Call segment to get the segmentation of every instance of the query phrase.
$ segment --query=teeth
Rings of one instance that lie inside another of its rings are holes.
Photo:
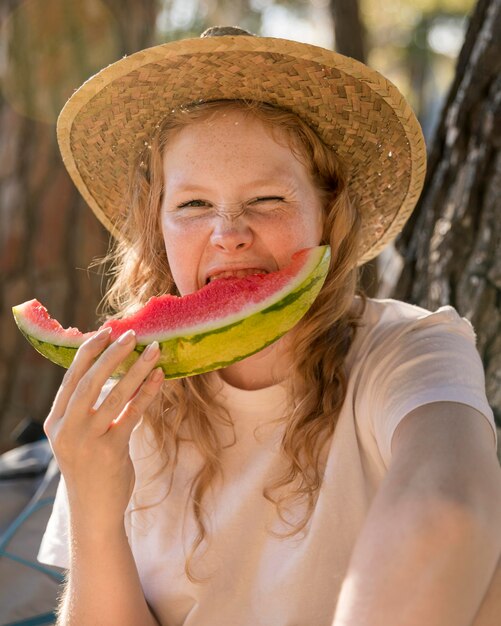
[[[232,277],[241,278],[248,275],[257,274],[263,274],[268,273],[264,270],[260,269],[244,269],[240,270],[231,270],[218,273],[209,277],[208,282],[212,282],[214,280],[227,277]]]

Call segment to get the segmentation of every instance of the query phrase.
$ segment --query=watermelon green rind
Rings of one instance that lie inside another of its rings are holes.
[[[42,341],[27,333],[20,327],[19,328],[23,334],[30,343],[40,354],[56,364],[66,368],[70,366],[74,358],[78,348],[66,346],[61,346]]]
[[[217,327],[205,325],[202,331],[183,334],[178,331],[177,336],[160,339],[161,356],[158,365],[162,367],[166,379],[185,377],[221,368],[248,357],[276,341],[287,332],[302,318],[317,296],[324,282],[330,262],[330,249],[327,245],[308,250],[307,269],[298,273],[293,288],[279,290],[277,296],[261,303],[257,310],[250,314],[227,316],[224,320],[220,320]],[[26,326],[22,313],[23,304],[13,308],[14,316],[21,331],[37,351],[55,363],[67,368],[72,362],[79,346],[57,345],[52,340],[46,341],[34,336]],[[141,337],[141,341],[114,375],[118,377],[123,375],[137,359],[148,343],[155,339],[160,340],[158,336],[150,338]],[[79,334],[83,338],[80,343],[94,333]],[[77,333],[77,329],[69,329]]]

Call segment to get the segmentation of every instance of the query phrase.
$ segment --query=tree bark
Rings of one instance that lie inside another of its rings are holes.
[[[342,54],[353,58],[362,62],[366,62],[365,30],[360,17],[359,0],[330,0],[330,9],[333,20],[336,50]]]
[[[0,285],[0,452],[12,447],[11,432],[26,417],[41,423],[47,414],[64,372],[36,353],[17,330],[12,315],[11,307],[31,298],[38,298],[63,325],[75,325],[85,330],[95,327],[95,311],[101,297],[100,277],[85,271],[92,259],[105,253],[109,236],[78,194],[65,170],[56,144],[54,123],[57,113],[75,88],[102,66],[151,43],[154,31],[156,1],[107,0],[106,5],[96,0],[80,0],[70,3],[65,0],[38,0],[28,3],[17,0],[8,0],[0,5],[0,20],[4,25],[5,66],[0,67],[3,88],[0,97],[0,272],[2,279]]]
[[[479,0],[471,18],[464,45],[458,60],[456,75],[438,127],[430,157],[425,189],[418,205],[398,242],[398,249],[404,258],[404,266],[393,296],[432,309],[449,303],[473,323],[477,333],[478,348],[485,367],[487,394],[497,420],[501,425],[501,222],[500,217],[501,179],[501,0]]]

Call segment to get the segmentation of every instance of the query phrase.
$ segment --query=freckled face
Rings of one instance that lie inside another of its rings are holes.
[[[164,154],[164,192],[161,210],[161,225],[170,269],[180,294],[185,295],[202,287],[210,276],[225,270],[252,269],[275,271],[287,265],[293,253],[303,248],[319,245],[322,233],[323,217],[321,199],[306,168],[293,154],[284,138],[277,143],[262,122],[239,111],[225,111],[211,120],[193,123],[176,134]]]

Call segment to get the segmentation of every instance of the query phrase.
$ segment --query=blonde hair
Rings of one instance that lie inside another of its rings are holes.
[[[219,101],[192,105],[175,110],[157,126],[155,135],[139,157],[130,185],[128,210],[124,211],[117,226],[124,235],[104,261],[113,261],[113,282],[103,302],[117,316],[123,316],[140,307],[153,295],[177,292],[170,272],[159,222],[163,180],[163,152],[170,139],[184,127],[229,109],[238,109],[260,120],[278,141],[284,137],[295,154],[309,169],[312,179],[322,195],[325,210],[323,242],[331,245],[332,261],[324,286],[310,310],[292,332],[293,376],[288,380],[290,402],[281,447],[288,468],[276,482],[263,488],[263,496],[275,504],[279,518],[293,529],[280,536],[289,537],[305,529],[313,511],[322,479],[325,446],[332,436],[346,392],[345,359],[361,315],[353,306],[357,285],[357,257],[359,250],[360,218],[357,209],[349,202],[345,173],[336,155],[305,122],[292,113],[264,103],[236,101]],[[171,461],[174,472],[183,432],[187,432],[203,459],[203,465],[192,482],[190,493],[198,532],[185,563],[186,574],[192,582],[201,581],[192,572],[191,563],[195,552],[207,536],[202,499],[221,468],[222,444],[213,425],[231,423],[230,417],[209,393],[207,375],[200,375],[183,379],[165,382],[162,398],[145,418],[151,426],[167,467]],[[307,503],[306,513],[297,525],[290,524],[283,515],[287,501],[299,499]]]

